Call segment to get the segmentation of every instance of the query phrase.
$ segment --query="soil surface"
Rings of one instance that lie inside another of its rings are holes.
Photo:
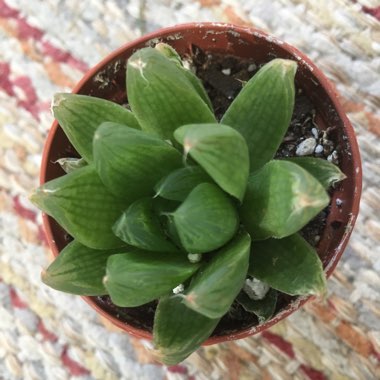
[[[242,88],[244,82],[248,81],[260,68],[253,60],[244,60],[233,57],[205,53],[193,45],[193,51],[191,56],[185,58],[202,81],[212,102],[216,117],[220,120],[230,104]],[[276,154],[276,158],[304,155],[324,158],[338,164],[339,148],[334,145],[334,130],[322,131],[315,119],[315,110],[309,100],[304,94],[302,88],[296,83],[296,92],[295,105],[291,123],[284,139]],[[99,304],[119,319],[140,328],[152,331],[154,314],[157,301],[135,308],[123,308],[115,306],[107,295],[102,297],[96,297]],[[255,315],[247,312],[235,301],[228,313],[223,317],[214,332],[213,336],[231,333],[257,325],[259,321]],[[328,206],[300,231],[302,235],[313,247],[317,245],[324,229],[329,210]],[[294,297],[279,292],[276,313],[285,308]],[[140,319],[144,314],[144,320]]]

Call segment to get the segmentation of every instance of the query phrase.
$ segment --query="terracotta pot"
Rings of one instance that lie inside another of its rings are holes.
[[[330,126],[337,126],[335,138],[345,155],[340,158],[342,171],[347,175],[347,179],[342,182],[332,195],[331,208],[322,237],[317,249],[327,275],[331,275],[346,246],[358,214],[362,179],[361,164],[358,148],[353,129],[345,114],[333,88],[321,71],[303,54],[293,47],[256,29],[239,27],[227,24],[213,23],[198,23],[175,26],[154,32],[125,45],[108,56],[85,75],[72,92],[104,98],[120,103],[126,102],[125,87],[125,62],[132,53],[138,49],[162,41],[170,44],[182,55],[190,52],[191,45],[194,44],[207,51],[232,55],[245,58],[252,58],[258,63],[266,62],[276,57],[292,59],[299,63],[296,80],[313,103],[317,113],[317,122],[320,128],[325,129]],[[41,184],[64,174],[58,165],[53,163],[59,158],[77,154],[55,120],[52,126],[45,145],[41,170]],[[311,297],[299,297],[294,299],[271,320],[257,327],[250,327],[212,337],[204,344],[213,344],[228,340],[243,338],[266,329],[291,314],[305,303]],[[93,297],[83,297],[94,309],[124,331],[141,338],[151,338],[151,333],[134,325],[122,322],[109,312]],[[44,227],[51,250],[56,257],[67,243],[65,231],[51,218],[44,214]],[[338,198],[343,201],[341,207],[337,207],[336,202]]]

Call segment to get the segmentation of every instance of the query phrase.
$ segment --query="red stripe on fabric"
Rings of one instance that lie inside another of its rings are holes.
[[[90,371],[85,368],[78,363],[76,361],[69,357],[68,352],[68,346],[65,346],[61,355],[61,360],[63,364],[67,367],[70,372],[72,376],[82,376],[89,375]]]
[[[15,96],[15,94],[12,81],[10,79],[10,66],[8,63],[4,62],[0,62],[0,89],[4,90],[5,93],[10,96]]]
[[[380,6],[371,8],[372,7],[363,6],[362,9],[364,12],[374,17],[378,20],[380,21]]]
[[[4,0],[0,0],[0,17],[8,19],[13,19],[17,25],[18,38],[22,40],[32,39],[36,42],[41,42],[42,52],[44,55],[53,58],[56,62],[65,63],[79,70],[84,72],[89,69],[88,65],[83,61],[76,58],[68,52],[66,52],[61,49],[54,46],[47,41],[42,40],[46,33],[39,28],[32,25],[23,17],[19,11],[7,5]]]
[[[263,333],[262,331],[262,336],[272,344],[274,345],[287,355],[289,357],[293,359],[295,358],[295,354],[291,343],[287,342],[285,339],[278,335],[272,333],[268,331],[264,331]]]
[[[21,204],[19,195],[12,198],[13,202],[13,207],[17,214],[23,218],[26,219],[30,220],[33,222],[37,221],[36,220],[36,214],[34,211],[27,208]]]
[[[16,291],[13,287],[10,287],[10,299],[13,307],[16,308],[23,309],[28,308],[28,306],[19,296]]]
[[[88,65],[84,62],[75,58],[69,53],[57,48],[47,41],[42,41],[41,43],[42,49],[42,53],[46,56],[52,57],[55,62],[65,63],[72,67],[77,69],[80,71],[84,72],[89,69]]]
[[[58,340],[58,337],[53,333],[46,328],[42,320],[40,320],[37,327],[39,332],[43,337],[44,340],[49,341],[54,343],[55,342]]]
[[[300,367],[300,368],[310,380],[327,380],[327,377],[321,372],[317,370],[302,364]]]
[[[168,371],[172,373],[176,373],[185,375],[189,372],[188,371],[187,367],[180,365],[173,365],[168,367]]]

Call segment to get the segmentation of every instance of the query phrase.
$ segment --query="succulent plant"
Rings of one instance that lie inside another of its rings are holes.
[[[42,275],[43,282],[55,289],[80,295],[109,295],[114,304],[123,307],[136,307],[158,299],[153,328],[153,337],[157,357],[166,364],[174,364],[186,358],[208,338],[236,299],[246,311],[256,314],[260,324],[273,316],[279,291],[292,295],[324,294],[326,283],[321,262],[314,248],[297,232],[329,204],[328,187],[345,176],[334,164],[314,157],[273,159],[290,123],[294,105],[296,62],[283,59],[275,59],[266,64],[247,82],[219,121],[215,118],[210,100],[200,80],[184,66],[177,52],[164,43],[153,48],[144,48],[134,53],[127,62],[127,92],[130,109],[103,99],[74,94],[57,94],[53,102],[53,113],[81,158],[63,158],[58,161],[68,173],[42,185],[31,196],[32,201],[46,213],[50,215],[74,238]]]

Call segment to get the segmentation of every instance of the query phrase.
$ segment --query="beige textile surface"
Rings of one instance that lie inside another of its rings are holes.
[[[183,379],[279,379],[344,379],[367,380],[380,378],[380,218],[380,2],[373,0],[350,1],[346,0],[275,0],[202,0],[198,1],[166,0],[127,1],[121,0],[0,0],[0,310],[0,379]],[[42,285],[39,279],[41,268],[47,265],[47,248],[44,243],[40,215],[27,199],[28,192],[37,185],[42,146],[52,120],[49,110],[50,100],[56,91],[70,91],[86,70],[114,49],[144,33],[162,27],[189,21],[221,21],[257,27],[291,43],[310,56],[334,83],[341,95],[341,99],[357,133],[363,161],[364,187],[360,215],[350,243],[334,275],[329,281],[329,297],[326,303],[309,303],[303,309],[264,333],[247,339],[201,349],[180,365],[168,368],[154,363],[143,341],[138,341],[123,334],[107,330],[93,311],[79,298],[56,292]]]

